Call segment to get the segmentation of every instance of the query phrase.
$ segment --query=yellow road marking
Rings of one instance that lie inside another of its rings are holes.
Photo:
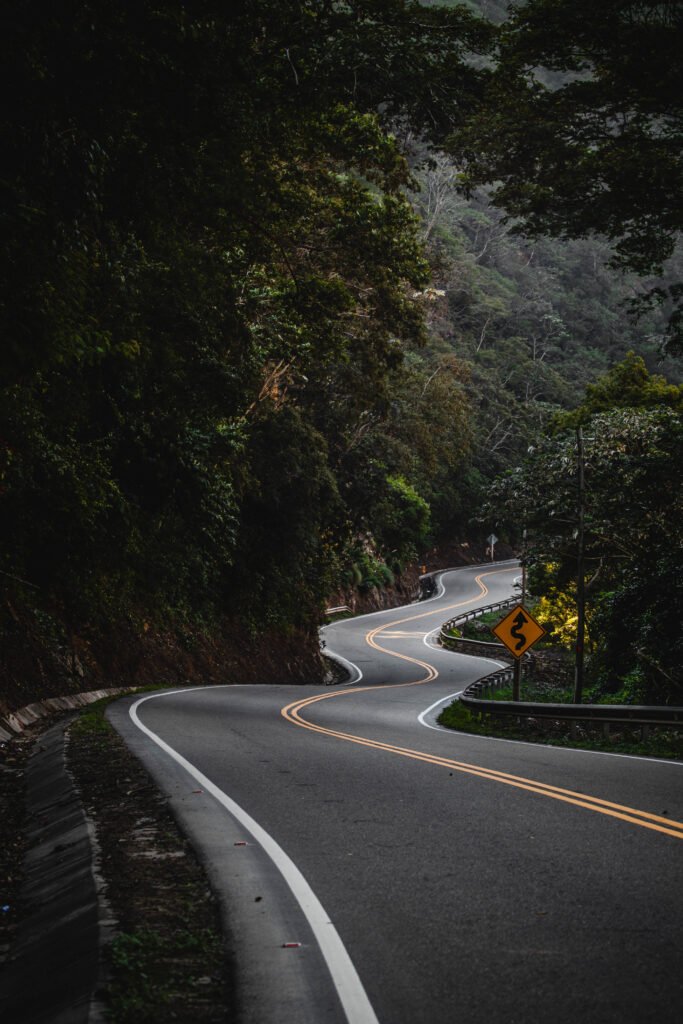
[[[393,632],[384,634],[384,638],[387,639],[419,638],[423,638],[429,634],[422,632],[395,631]]]
[[[431,611],[377,627],[366,634],[366,642],[374,649],[413,664],[425,670],[424,676],[406,683],[352,688],[318,695],[295,701],[281,709],[281,715],[291,723],[307,730],[349,742],[494,781],[599,813],[683,840],[683,823],[655,814],[534,780],[489,768],[383,742],[317,725],[302,717],[301,713],[305,708],[323,701],[365,692],[422,685],[437,678],[439,674],[435,667],[428,663],[382,647],[376,640],[378,634],[401,623],[409,622],[435,614]],[[482,577],[517,570],[507,569],[482,574],[475,579],[480,588],[480,597],[489,592]],[[440,610],[445,612],[472,602],[474,597]]]

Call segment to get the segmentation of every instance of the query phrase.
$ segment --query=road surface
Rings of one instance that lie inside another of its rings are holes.
[[[683,993],[683,765],[470,736],[440,729],[435,718],[447,698],[493,667],[491,663],[436,649],[431,635],[447,617],[510,596],[519,570],[513,562],[453,571],[442,577],[442,592],[430,601],[337,623],[326,629],[326,644],[355,667],[352,685],[331,687],[237,686],[190,689],[119,701],[109,710],[112,721],[154,774],[203,857],[221,902],[237,969],[242,1021],[248,1024],[515,1024],[529,1021],[679,1023]]]

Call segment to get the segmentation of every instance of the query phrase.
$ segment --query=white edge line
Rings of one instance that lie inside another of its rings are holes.
[[[462,732],[458,730],[425,721],[426,716],[441,704],[457,699],[464,691],[462,690],[439,699],[423,711],[417,718],[420,725],[441,733],[450,733],[456,737],[471,736],[477,739],[488,741],[528,746],[534,748],[541,748],[564,751],[570,754],[589,754],[628,759],[640,762],[653,763],[683,767],[683,761],[650,757],[646,755],[630,755],[617,752],[602,751],[534,742]]]
[[[616,752],[600,751],[512,739],[476,734],[476,738],[496,742],[500,742],[554,750],[562,750],[571,753],[579,753],[600,755],[610,757],[618,757],[643,762],[683,766],[683,761],[672,759],[655,758],[644,755],[630,755]],[[425,721],[426,716],[439,705],[458,698],[465,691],[461,690],[455,693],[442,698],[431,705],[417,717],[419,724],[435,731],[450,733],[460,736],[469,736],[474,734],[460,732],[441,725],[433,725]],[[432,650],[440,649],[429,643],[429,638],[439,631],[441,627],[437,627],[424,637],[423,643]],[[485,659],[501,668],[508,667],[505,663],[498,662],[493,659]],[[452,655],[458,656],[456,652],[448,652]],[[469,655],[460,655],[460,657],[473,657]]]
[[[378,1024],[377,1018],[350,957],[327,913],[300,871],[291,859],[270,835],[241,807],[192,764],[140,721],[136,709],[148,700],[179,693],[195,692],[199,689],[215,689],[215,686],[169,691],[141,698],[129,707],[129,715],[134,724],[198,782],[253,836],[280,872],[302,910],[312,930],[328,968],[349,1024]]]
[[[363,673],[359,666],[330,649],[326,648],[322,650],[323,656],[335,661],[342,665],[348,671],[352,674],[355,670],[356,677],[345,681],[340,685],[347,686],[355,685],[363,680]]]
[[[462,566],[435,571],[433,575],[437,583],[437,592],[430,597],[412,604],[380,610],[350,617],[349,621],[355,621],[391,612],[396,612],[432,602],[444,596],[445,588],[443,577],[448,574],[468,569],[488,568],[490,566],[504,566],[511,563],[516,563],[519,559],[511,559],[500,562],[486,563],[480,565]],[[355,670],[357,677],[346,681],[343,685],[352,687],[363,680],[363,672],[358,666],[331,649],[325,648],[321,653],[342,664],[347,670]],[[423,642],[431,649],[435,649],[433,645],[428,642],[430,637],[439,631],[442,626],[438,626],[424,637]],[[319,633],[322,638],[328,627],[337,623],[330,623],[319,628]]]
[[[444,596],[445,592],[445,587],[442,580],[445,575],[467,570],[480,569],[502,569],[507,565],[519,563],[519,559],[513,558],[504,561],[484,563],[477,565],[467,565],[448,568],[441,570],[435,570],[433,574],[437,581],[438,589],[436,593],[427,598],[404,605],[391,608],[378,609],[377,611],[364,613],[356,615],[322,626],[320,632],[324,631],[331,625],[336,625],[340,622],[353,622],[363,619],[386,614],[425,605]]]
[[[356,673],[355,678],[351,678],[343,683],[344,686],[352,686],[361,682],[364,678],[363,673],[359,666],[344,657],[333,650],[327,647],[322,650],[322,654],[341,664],[347,671]],[[425,604],[442,597],[446,591],[441,578],[448,572],[457,571],[458,570],[440,570],[435,575],[437,582],[437,593],[418,603]],[[353,621],[369,617],[386,612],[396,612],[404,608],[412,608],[414,605],[407,605],[400,608],[386,609],[352,617]],[[318,632],[323,636],[328,626],[322,626]]]
[[[327,657],[340,663],[347,671],[356,673],[356,677],[348,680],[340,685],[347,686],[352,686],[361,682],[364,678],[363,673],[359,666],[347,659],[330,648],[325,647],[321,652],[323,656]],[[434,573],[437,583],[437,593],[426,599],[416,603],[422,605],[443,597],[445,593],[445,586],[442,579],[446,574],[469,568],[479,568],[483,566],[463,566],[451,569],[439,570]],[[396,612],[416,606],[412,604],[390,609],[385,609],[351,617],[350,622],[388,612]],[[440,625],[424,636],[423,641],[427,647],[433,650],[438,648],[429,643],[429,638],[440,631]],[[329,625],[335,625],[334,622],[320,628],[319,632],[322,638]],[[505,565],[505,562],[491,564]],[[516,562],[516,558],[508,561]]]
[[[442,626],[438,626],[424,636],[423,641],[424,645],[428,647],[431,650],[436,650],[441,649],[434,644],[430,643],[430,638],[441,631]]]
[[[560,746],[553,743],[532,743],[525,739],[508,739],[504,736],[482,736],[476,733],[477,739],[488,739],[500,743],[516,743],[525,746],[545,746],[546,750],[559,751],[566,751],[570,754],[598,754],[608,758],[624,758],[628,761],[645,761],[649,764],[662,765],[679,765],[683,768],[683,762],[668,758],[648,758],[646,754],[619,754],[615,751],[588,751],[578,746]],[[471,736],[470,732],[460,732],[456,729],[450,729],[443,725],[432,725],[424,720],[429,713],[447,700],[456,700],[465,689],[437,699],[418,716],[418,722],[427,729],[432,729],[436,732],[450,732],[462,736]],[[432,650],[438,649],[429,643],[429,638],[439,631],[442,627],[438,626],[425,636],[422,642]],[[487,657],[486,661],[506,670],[507,666],[504,662],[498,662],[492,657]],[[471,654],[461,654],[460,657],[471,657]],[[450,653],[458,655],[456,651]]]
[[[463,691],[462,689],[457,692],[441,698],[433,703],[418,716],[418,722],[425,727],[436,731],[443,732],[445,727],[433,725],[425,721],[425,717],[432,711],[441,704],[451,701],[459,697]]]
[[[616,752],[600,751],[509,739],[502,737],[482,736],[477,733],[477,738],[496,742],[510,743],[538,748],[543,747],[554,750],[562,750],[572,753],[580,753],[597,754],[610,757],[619,757],[639,761],[645,760],[649,763],[657,763],[683,766],[683,762],[672,759],[663,759],[651,758],[646,755],[629,755]],[[461,689],[436,701],[419,715],[417,721],[424,727],[443,733],[455,733],[459,735],[472,735],[467,733],[462,733],[444,726],[430,724],[425,719],[428,714],[441,704],[457,699],[465,691]],[[347,670],[354,669],[358,676],[341,685],[348,686],[354,685],[363,679],[363,673],[359,666],[333,651],[325,650],[323,654],[341,663]],[[441,650],[428,642],[430,638],[441,629],[440,625],[424,636],[423,643],[432,650]],[[425,603],[443,595],[445,589],[439,576],[439,582],[442,592],[420,603]],[[505,664],[493,659],[484,659],[501,668],[509,667]],[[472,657],[467,655],[459,655],[463,657]],[[453,570],[445,570],[443,574]],[[368,616],[357,616],[360,618]]]

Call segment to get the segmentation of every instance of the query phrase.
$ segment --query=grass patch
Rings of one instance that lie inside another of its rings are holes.
[[[200,968],[188,974],[185,962],[187,955],[206,964],[216,963],[221,957],[221,943],[219,937],[210,930],[195,931],[183,929],[169,935],[145,928],[121,934],[112,943],[110,957],[114,978],[109,987],[108,1019],[119,1024],[137,1024],[141,1021],[162,1023],[168,1021],[169,1009],[181,994],[187,993],[188,989],[201,989],[212,981]]]
[[[448,635],[458,638],[494,643],[501,643],[493,631],[493,627],[503,620],[510,612],[511,607],[490,611],[461,623],[458,627],[454,627],[447,631]],[[548,632],[533,645],[536,652],[542,650],[555,650],[558,645]]]
[[[498,623],[504,617],[505,609],[486,613],[473,619],[462,622],[459,626],[450,628],[446,633],[452,637],[466,639],[498,643],[496,636],[492,633],[492,627]]]
[[[161,690],[174,688],[172,684],[147,685],[120,693],[107,696],[87,706],[79,713],[78,718],[71,724],[70,733],[75,736],[79,736],[113,734],[115,731],[106,718],[105,713],[108,705],[125,697],[154,692]]]
[[[577,723],[575,737],[570,734],[568,723],[550,721],[524,720],[520,723],[512,719],[494,720],[473,715],[461,702],[456,700],[442,712],[438,719],[442,726],[470,734],[526,741],[564,747],[662,758],[683,760],[683,734],[676,730],[654,730],[644,741],[640,737],[640,730],[635,727],[624,727],[614,724],[609,738],[596,734],[595,728],[583,723]],[[502,690],[493,699],[511,700],[511,692]],[[525,699],[538,700],[530,695],[530,690],[526,689],[523,695]]]
[[[573,703],[573,688],[563,688],[551,683],[535,680],[521,680],[521,700],[530,702],[547,703]],[[502,701],[511,701],[513,697],[513,691],[511,686],[506,686],[492,694],[490,699]],[[590,702],[590,695],[586,694],[586,703]]]
[[[488,612],[476,617],[476,619],[470,620],[465,624],[469,625],[473,622],[476,622],[489,629],[494,626],[510,613],[508,608],[503,608]]]

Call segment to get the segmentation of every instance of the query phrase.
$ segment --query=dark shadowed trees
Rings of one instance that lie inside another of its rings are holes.
[[[673,250],[683,224],[683,169],[681,158],[683,135],[683,9],[680,3],[636,0],[530,0],[512,6],[511,15],[501,28],[496,65],[477,116],[453,134],[452,147],[464,163],[470,183],[493,183],[495,200],[514,218],[521,218],[525,232],[576,238],[598,233],[614,241],[616,264],[643,274],[658,273]],[[680,345],[680,283],[674,283],[656,296],[674,302],[669,333],[670,345]]]

